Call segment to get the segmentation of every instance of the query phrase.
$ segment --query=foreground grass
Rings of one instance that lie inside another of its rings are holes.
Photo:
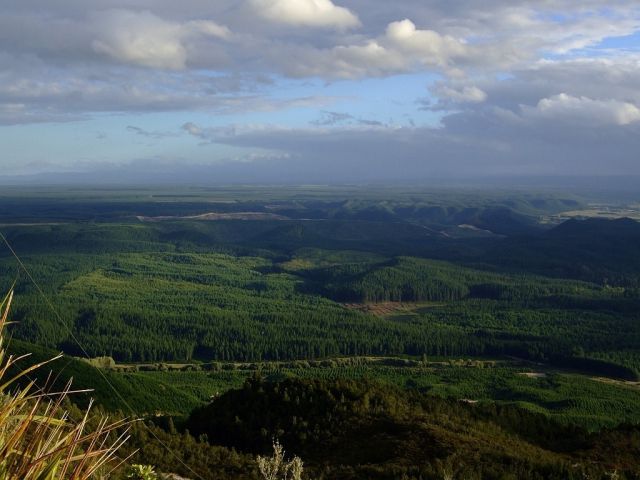
[[[0,304],[0,477],[4,480],[82,480],[109,474],[116,462],[115,453],[127,439],[126,431],[111,439],[111,434],[123,427],[125,422],[110,423],[105,419],[99,421],[97,427],[91,431],[88,427],[89,408],[77,423],[72,421],[63,406],[70,392],[69,382],[60,393],[50,393],[37,387],[34,381],[29,379],[29,374],[45,366],[49,361],[37,363],[23,369],[16,366],[29,354],[17,357],[7,354],[4,345],[4,329],[7,324],[13,293],[9,293]],[[23,377],[29,381],[18,388],[18,381]],[[14,377],[10,372],[17,367],[19,371]]]

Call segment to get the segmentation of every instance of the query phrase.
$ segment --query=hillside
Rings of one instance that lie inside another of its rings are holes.
[[[41,386],[47,385],[50,391],[61,391],[70,380],[74,390],[90,390],[86,392],[72,394],[71,401],[80,407],[85,408],[93,398],[98,405],[108,411],[121,411],[128,415],[132,413],[131,408],[137,414],[161,412],[168,413],[188,411],[202,403],[205,399],[190,391],[172,384],[168,381],[158,380],[140,373],[129,373],[123,374],[103,369],[99,370],[85,361],[66,356],[29,375],[28,380],[34,380]],[[8,346],[8,353],[15,355],[31,354],[28,358],[19,363],[19,368],[24,369],[31,365],[48,360],[56,355],[57,351],[13,339]]]
[[[542,234],[514,237],[505,240],[488,251],[486,260],[497,265],[566,278],[576,278],[604,284],[619,285],[635,288],[640,286],[640,223],[627,218],[611,220],[594,218],[582,220],[569,220]]]
[[[268,452],[273,436],[279,438],[290,454],[300,455],[315,476],[322,472],[324,479],[387,479],[408,478],[439,479],[447,472],[456,478],[581,479],[588,474],[600,475],[617,469],[620,475],[634,471],[640,432],[637,428],[605,431],[593,436],[575,427],[563,427],[541,416],[514,408],[446,401],[369,382],[288,380],[273,385],[254,377],[241,389],[228,392],[206,407],[194,411],[186,425],[192,433],[205,434],[211,443],[258,453]]]

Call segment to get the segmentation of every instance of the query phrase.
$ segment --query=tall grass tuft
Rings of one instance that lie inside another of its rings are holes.
[[[7,354],[5,343],[6,327],[14,292],[9,292],[0,303],[0,480],[82,480],[92,478],[108,477],[111,470],[119,466],[116,451],[127,439],[128,426],[126,421],[111,422],[106,418],[100,419],[96,427],[88,429],[90,406],[79,421],[72,421],[63,406],[72,389],[69,383],[61,392],[49,393],[36,387],[35,382],[28,377],[30,373],[59,358],[59,356],[21,370],[18,363],[29,355],[15,356]],[[20,379],[23,387],[17,386]],[[16,369],[19,373],[11,374]]]

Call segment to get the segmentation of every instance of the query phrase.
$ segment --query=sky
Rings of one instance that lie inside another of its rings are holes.
[[[1,0],[0,27],[0,178],[15,179],[123,182],[264,183],[329,183],[422,182],[446,178],[554,176],[640,176],[640,2],[633,0],[180,0]]]

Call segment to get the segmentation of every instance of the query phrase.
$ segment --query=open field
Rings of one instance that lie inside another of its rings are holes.
[[[507,366],[481,367],[477,366],[439,365],[423,367],[377,365],[373,364],[340,366],[335,361],[332,365],[304,368],[275,367],[266,365],[252,370],[239,368],[233,371],[213,372],[140,372],[135,375],[184,391],[189,391],[202,401],[221,394],[231,388],[239,388],[245,379],[257,372],[268,380],[276,381],[288,378],[321,379],[327,380],[346,379],[358,380],[367,379],[423,391],[435,396],[459,400],[471,400],[477,402],[495,401],[506,404],[513,404],[547,415],[564,423],[572,423],[593,429],[625,423],[640,423],[640,389],[613,384],[604,385],[583,375],[559,373],[553,369],[542,372],[530,372],[527,367]]]
[[[595,205],[591,205],[586,208],[561,212],[551,218],[551,220],[557,223],[572,218],[592,218],[613,219],[628,218],[636,220],[640,220],[640,205],[633,204],[626,206]]]
[[[117,365],[102,370],[107,380],[118,389],[127,403],[123,403],[87,362],[70,359],[58,360],[61,385],[73,376],[75,388],[93,388],[93,393],[76,395],[76,401],[85,404],[90,396],[106,407],[126,411],[131,407],[140,415],[155,417],[159,415],[185,416],[194,408],[220,396],[231,389],[241,388],[247,379],[258,376],[274,383],[292,378],[328,381],[346,380],[378,382],[447,399],[479,403],[496,402],[506,405],[515,405],[547,416],[565,424],[574,424],[592,430],[624,423],[640,423],[640,389],[633,383],[600,378],[591,378],[588,374],[510,359],[442,358],[426,359],[359,357],[344,357],[314,361],[233,363]],[[54,352],[36,351],[35,362]],[[21,353],[30,347],[20,343],[14,353]]]

